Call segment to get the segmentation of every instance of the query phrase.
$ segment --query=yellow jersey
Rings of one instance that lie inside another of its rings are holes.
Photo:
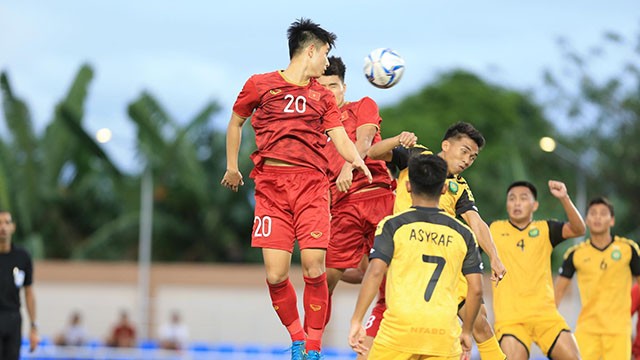
[[[381,259],[389,265],[386,281],[386,298],[387,308],[378,333],[374,341],[394,350],[408,353],[447,357],[458,356],[461,352],[459,338],[461,328],[457,315],[458,310],[457,289],[460,274],[481,273],[481,261],[474,236],[470,229],[463,223],[437,208],[414,207],[395,215],[390,216],[381,221],[377,228],[374,244],[370,254],[370,259]]]
[[[604,249],[596,248],[589,239],[568,249],[564,256],[564,261],[558,275],[571,279],[576,272],[582,307],[576,325],[576,332],[614,335],[618,334],[631,333],[631,297],[632,275],[640,277],[640,250],[637,243],[624,237],[614,236],[613,241]]]
[[[520,323],[552,316],[557,314],[555,303],[553,282],[551,268],[551,254],[554,246],[563,241],[562,232],[563,222],[544,220],[533,221],[521,230],[506,219],[490,223],[490,231],[497,250],[504,265],[509,271],[497,287],[493,287],[493,303],[495,323]]]
[[[474,198],[470,188],[465,179],[459,175],[449,175],[445,184],[447,189],[445,194],[440,197],[439,207],[452,216],[458,216],[470,210],[477,211]],[[417,145],[412,148],[396,147],[393,151],[392,159],[390,163],[398,169],[398,175],[396,193],[396,197],[394,205],[394,215],[411,207],[412,203],[410,195],[406,188],[406,184],[409,180],[408,175],[408,161],[411,156],[415,154],[434,154],[431,150],[421,145]]]

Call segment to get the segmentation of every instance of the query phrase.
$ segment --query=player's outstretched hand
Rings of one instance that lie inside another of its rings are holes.
[[[498,284],[503,278],[506,274],[507,271],[504,265],[499,258],[496,257],[496,259],[492,259],[490,263],[491,267],[491,282],[495,281],[497,287]]]
[[[403,131],[398,135],[398,139],[399,145],[400,145],[406,148],[410,148],[414,146],[417,142],[417,136],[412,132]]]
[[[372,176],[369,169],[368,168],[365,164],[362,158],[358,157],[357,157],[352,164],[353,169],[355,169],[364,173],[364,174],[367,178],[370,184],[371,182],[372,184]]]
[[[343,192],[347,192],[350,187],[352,183],[353,177],[353,167],[349,166],[343,166],[339,175],[337,179],[336,180],[336,185],[339,191]]]
[[[471,356],[471,346],[472,348],[471,334],[462,332],[460,336],[460,341],[462,349],[462,353],[460,359],[463,360],[470,360]]]
[[[566,186],[563,182],[558,181],[554,180],[550,180],[549,179],[548,184],[551,194],[555,197],[559,199],[566,197],[568,194]]]
[[[244,185],[243,179],[242,175],[239,170],[234,170],[228,169],[225,173],[221,182],[222,185],[236,192],[238,191],[239,186]]]
[[[358,322],[352,321],[348,340],[351,347],[356,353],[360,355],[364,355],[369,349],[364,346],[364,342],[366,334],[364,327]]]

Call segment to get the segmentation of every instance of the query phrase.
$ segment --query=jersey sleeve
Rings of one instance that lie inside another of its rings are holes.
[[[26,265],[25,273],[25,277],[23,285],[28,286],[32,285],[33,281],[33,266],[32,259],[29,253],[25,251],[25,255],[26,257],[25,261]]]
[[[549,230],[549,238],[552,245],[554,247],[561,243],[561,242],[565,240],[562,235],[562,229],[565,223],[553,220],[548,220],[547,222]]]
[[[477,206],[476,206],[471,193],[470,189],[466,188],[463,192],[459,198],[456,203],[456,207],[455,211],[457,216],[459,216],[469,211],[473,211],[478,212]]]
[[[390,163],[397,167],[399,171],[406,169],[408,165],[408,162],[410,155],[409,149],[404,147],[400,146],[392,149],[392,159]]]
[[[482,273],[482,262],[476,241],[473,233],[469,232],[463,236],[467,245],[467,252],[463,261],[462,269],[462,273],[465,275],[475,273]]]
[[[322,124],[325,132],[338,127],[343,127],[341,119],[342,114],[337,104],[334,94],[328,90],[321,88],[326,91],[322,94],[322,98],[325,103],[326,109],[322,117]]]
[[[631,256],[630,265],[631,271],[634,276],[640,276],[640,262],[639,249],[637,244],[633,243],[634,244],[630,244],[631,250]]]
[[[259,105],[260,99],[255,82],[255,76],[252,76],[247,80],[237,98],[234,104],[233,108],[233,112],[242,117],[246,118],[250,116],[255,108]]]
[[[379,114],[379,110],[377,105],[374,100],[368,97],[364,97],[360,102],[357,112],[357,121],[356,128],[366,125],[373,125],[379,128],[382,120]]]
[[[573,261],[574,249],[569,249],[571,250],[568,250],[564,257],[564,260],[558,272],[558,275],[567,278],[571,279],[573,276],[576,270]]]
[[[383,260],[389,265],[393,256],[394,248],[394,243],[393,239],[395,231],[390,223],[385,220],[381,221],[376,230],[376,233],[374,241],[374,245],[370,252],[369,259],[377,258]]]

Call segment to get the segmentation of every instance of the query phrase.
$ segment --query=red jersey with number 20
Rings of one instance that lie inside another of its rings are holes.
[[[346,196],[366,188],[382,187],[391,189],[392,180],[387,170],[385,162],[381,160],[373,160],[369,158],[365,158],[365,163],[371,172],[373,180],[370,184],[363,172],[354,172],[352,184],[347,193],[338,192],[335,182],[345,162],[338,152],[335,146],[329,145],[326,151],[329,163],[329,178],[331,183],[332,203],[334,204]],[[368,97],[364,97],[358,101],[345,103],[340,109],[342,113],[341,119],[342,123],[350,139],[355,143],[357,139],[357,130],[361,127],[367,125],[374,125],[378,130],[372,141],[373,145],[382,139],[379,130],[382,120],[379,114],[378,107],[374,100]]]
[[[244,118],[251,116],[251,124],[255,131],[257,150],[250,156],[256,166],[261,165],[265,158],[272,158],[307,167],[315,168],[326,174],[328,165],[324,150],[326,143],[325,131],[342,126],[340,119],[341,115],[333,93],[326,89],[313,78],[306,84],[297,84],[287,80],[281,70],[268,73],[253,75],[246,82],[233,107],[233,112]]]

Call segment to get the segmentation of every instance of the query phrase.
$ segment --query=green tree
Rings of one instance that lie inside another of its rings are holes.
[[[152,257],[154,261],[244,261],[254,259],[256,254],[249,250],[250,228],[252,210],[248,185],[238,193],[225,192],[219,185],[224,169],[224,135],[210,126],[210,118],[220,109],[215,102],[210,102],[188,123],[181,125],[169,115],[151,94],[145,92],[128,106],[128,113],[136,128],[136,156],[141,162],[142,167],[151,170],[153,181],[153,237]],[[140,195],[139,182],[142,175],[136,175],[127,188],[123,210],[117,218],[105,223],[89,240],[86,247],[77,249],[75,256],[79,258],[136,259],[138,247],[138,225],[140,218]],[[244,154],[250,150],[248,143],[241,148]],[[248,162],[241,164],[246,172]]]
[[[111,180],[117,181],[120,174],[108,157],[82,129],[83,109],[93,71],[87,64],[79,69],[68,92],[56,106],[52,120],[42,135],[35,134],[27,104],[15,95],[6,72],[0,74],[0,86],[2,90],[4,115],[10,134],[8,138],[1,139],[0,154],[2,160],[0,168],[3,204],[14,212],[19,223],[18,238],[24,240],[37,257],[64,257],[92,231],[102,219],[112,217],[117,210],[117,203]],[[110,178],[100,177],[99,172],[107,172],[114,176]]]
[[[565,60],[565,66],[559,71],[548,70],[545,75],[549,97],[553,99],[548,107],[562,116],[571,124],[571,132],[565,135],[566,140],[577,154],[584,154],[586,165],[593,170],[593,176],[588,179],[589,197],[604,195],[612,199],[616,208],[616,233],[640,240],[640,226],[637,220],[640,204],[633,200],[640,197],[640,172],[635,164],[640,163],[640,148],[637,144],[640,133],[640,43],[640,32],[636,31],[636,37],[626,38],[618,33],[605,33],[599,43],[585,51],[575,50],[567,40],[560,40],[561,50]],[[620,62],[614,69],[609,68],[616,61]]]
[[[478,159],[463,175],[468,180],[484,218],[488,221],[505,217],[505,190],[510,183],[517,180],[530,180],[541,189],[541,206],[538,215],[542,217],[557,214],[555,203],[544,189],[548,179],[557,177],[567,172],[556,159],[550,159],[538,148],[539,137],[556,133],[553,126],[544,116],[543,110],[529,95],[489,83],[476,75],[462,70],[455,70],[443,74],[433,83],[426,86],[419,92],[404,99],[396,105],[381,110],[383,137],[393,136],[403,130],[412,131],[418,136],[419,142],[435,151],[439,151],[443,135],[449,126],[458,121],[470,122],[482,132],[486,140],[486,144]]]

